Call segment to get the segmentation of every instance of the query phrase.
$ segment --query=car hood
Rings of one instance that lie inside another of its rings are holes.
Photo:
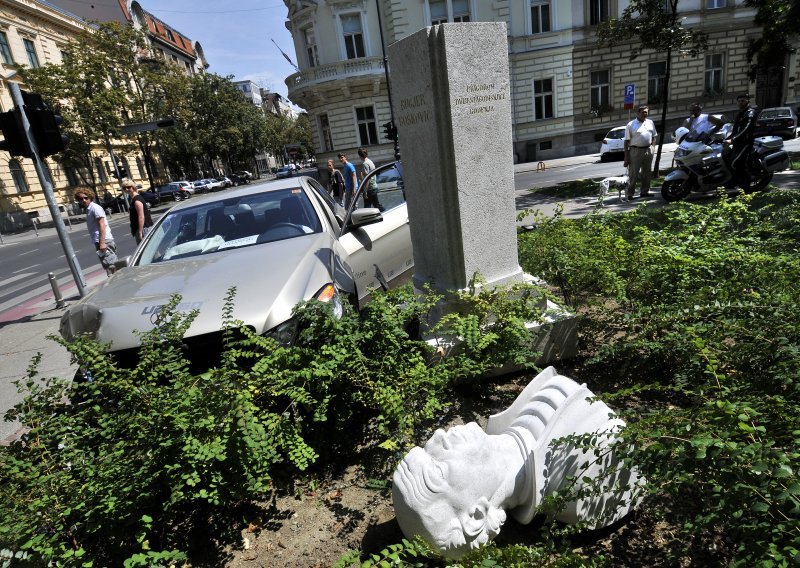
[[[67,310],[61,320],[61,333],[67,340],[83,333],[93,334],[99,341],[113,343],[109,350],[115,351],[137,347],[141,344],[134,330],[146,331],[152,328],[157,314],[174,294],[180,294],[182,298],[178,311],[200,310],[198,315],[187,332],[187,337],[220,331],[224,299],[229,288],[236,287],[232,317],[242,321],[260,334],[291,318],[292,309],[298,302],[312,298],[326,284],[332,281],[334,239],[326,232],[291,239],[209,254],[205,256],[127,268],[121,270]]]

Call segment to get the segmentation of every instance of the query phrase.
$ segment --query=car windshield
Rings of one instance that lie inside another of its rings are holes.
[[[207,202],[196,206],[169,212],[154,229],[141,254],[137,264],[143,265],[215,253],[221,251],[298,237],[309,234],[322,232],[321,223],[306,194],[299,188],[284,189]]]
[[[605,138],[610,139],[620,139],[624,138],[624,133],[625,133],[624,129],[616,129],[618,130],[613,130],[609,131]]]
[[[791,116],[791,112],[789,108],[777,108],[775,109],[766,109],[762,111],[759,118],[768,118],[789,117]]]

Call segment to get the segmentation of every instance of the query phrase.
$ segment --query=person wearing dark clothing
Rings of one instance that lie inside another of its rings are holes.
[[[135,184],[132,181],[128,180],[123,183],[123,187],[128,193],[130,201],[130,206],[129,210],[131,233],[134,237],[137,245],[142,241],[144,237],[149,231],[153,224],[149,209],[144,199],[138,192]]]
[[[758,113],[757,109],[750,106],[750,95],[746,93],[738,96],[737,101],[739,112],[734,120],[732,132],[726,142],[732,146],[732,157],[731,166],[742,184],[746,184],[749,180],[749,175],[747,171],[747,165],[754,139],[754,132]]]

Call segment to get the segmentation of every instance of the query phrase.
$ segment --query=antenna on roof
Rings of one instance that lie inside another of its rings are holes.
[[[297,72],[301,72],[297,66],[290,58],[278,45],[271,37],[271,40],[276,46],[279,50],[283,56],[289,63]]]

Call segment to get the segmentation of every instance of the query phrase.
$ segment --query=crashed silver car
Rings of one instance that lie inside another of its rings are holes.
[[[84,333],[108,344],[121,364],[135,364],[140,342],[135,330],[142,332],[151,329],[158,313],[175,293],[183,297],[178,310],[199,310],[199,314],[186,333],[185,340],[190,352],[207,350],[218,344],[224,300],[228,289],[236,286],[233,316],[260,334],[270,334],[280,341],[290,342],[296,330],[291,313],[297,303],[314,298],[336,304],[349,300],[362,306],[372,289],[393,287],[409,279],[414,265],[400,162],[378,168],[359,186],[357,197],[347,211],[338,205],[315,179],[303,175],[214,194],[177,204],[160,219],[123,268],[66,311],[61,320],[60,333],[67,340]],[[363,192],[372,176],[376,176],[383,210],[364,207]]]

